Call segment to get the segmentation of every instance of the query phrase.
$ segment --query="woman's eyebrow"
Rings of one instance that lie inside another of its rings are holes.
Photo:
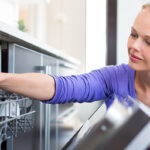
[[[145,35],[144,37],[150,40],[150,35]]]
[[[137,31],[135,29],[132,25],[131,30],[133,30],[135,32]]]
[[[150,41],[150,35],[143,35],[143,37],[149,39]],[[137,33],[138,33],[134,27],[132,25],[131,30],[132,30]]]

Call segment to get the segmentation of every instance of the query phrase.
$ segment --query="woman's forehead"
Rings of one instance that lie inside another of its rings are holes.
[[[150,9],[145,9],[141,10],[141,11],[137,16],[133,24],[134,29],[141,33],[142,34],[149,34],[150,36]]]

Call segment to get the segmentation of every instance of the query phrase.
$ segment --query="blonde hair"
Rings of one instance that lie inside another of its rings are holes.
[[[147,3],[143,5],[142,8],[143,9],[149,8],[150,10],[150,3]]]

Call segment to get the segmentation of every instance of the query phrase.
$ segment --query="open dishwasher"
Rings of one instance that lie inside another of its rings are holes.
[[[13,138],[16,137],[23,132],[25,133],[28,129],[33,128],[34,124],[35,112],[34,108],[33,101],[28,98],[12,93],[6,91],[0,90],[0,150],[12,150],[13,146]]]
[[[101,109],[101,105],[96,111],[83,125],[76,133],[68,143],[64,146],[63,150],[118,150],[123,150],[121,149],[130,150],[147,150],[150,144],[150,109],[143,104],[137,100],[129,96],[124,98],[115,96],[112,104],[108,109],[105,115],[101,118],[100,117]]]

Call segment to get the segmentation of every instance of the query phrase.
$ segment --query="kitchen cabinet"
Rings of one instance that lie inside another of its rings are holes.
[[[58,127],[56,121],[57,123],[58,106],[59,108],[58,104],[54,105],[48,105],[42,104],[45,105],[45,110],[46,114],[45,114],[47,117],[45,121],[47,124],[48,132],[46,130],[44,131],[48,133],[46,137],[46,133],[45,135],[45,139],[44,137],[43,139],[47,140],[48,150],[49,149],[55,149],[55,150],[57,149],[58,141]],[[58,75],[58,68],[59,70],[58,66],[59,60],[54,58],[50,56],[45,55],[43,54],[42,56],[43,60],[43,64],[42,64],[45,69],[45,73],[54,75]],[[48,111],[49,111],[51,115],[50,114],[50,119],[49,116]],[[48,139],[47,138],[48,136]],[[49,142],[48,140],[49,139]]]
[[[67,104],[59,104],[58,109],[57,121],[58,133],[58,149],[62,149],[65,144],[67,143],[70,138],[71,137],[75,134],[76,130],[76,128],[74,128],[74,123],[72,123],[75,116],[76,116],[77,112],[76,107],[75,109],[74,103],[69,103]],[[59,64],[58,74],[61,76],[75,75],[77,71],[77,67],[74,65],[66,62],[60,59]]]
[[[8,47],[8,72],[11,73],[19,73],[36,72],[40,72],[40,68],[39,70],[38,67],[41,66],[42,55],[39,53],[28,48],[15,44],[11,43]],[[41,105],[39,101],[29,100],[28,103],[28,107],[31,107],[29,106],[34,105],[34,110],[36,111],[35,115],[33,119],[35,120],[33,129],[31,129],[27,130],[27,132],[19,134],[16,138],[13,138],[13,149],[18,150],[22,147],[21,149],[24,150],[28,149],[29,150],[38,149],[37,146],[40,147],[40,123],[41,119],[40,117]],[[27,146],[22,146],[22,145],[26,145]],[[34,143],[36,144],[33,144]]]
[[[57,150],[62,148],[72,136],[75,132],[73,128],[73,126],[69,128],[67,126],[68,122],[70,122],[73,117],[77,112],[77,111],[75,108],[73,103],[69,103],[71,104],[64,104],[48,105],[45,107],[50,107],[50,114],[51,112],[50,122],[47,122],[50,128],[50,138],[49,136],[50,142],[48,143],[50,143],[49,147],[53,150],[53,149]],[[50,70],[47,72],[53,75],[59,75],[59,76],[63,75],[67,75],[76,74],[77,67],[74,65],[67,62],[63,60],[58,59],[54,59],[53,57],[45,55],[43,55],[43,66],[44,66]]]

